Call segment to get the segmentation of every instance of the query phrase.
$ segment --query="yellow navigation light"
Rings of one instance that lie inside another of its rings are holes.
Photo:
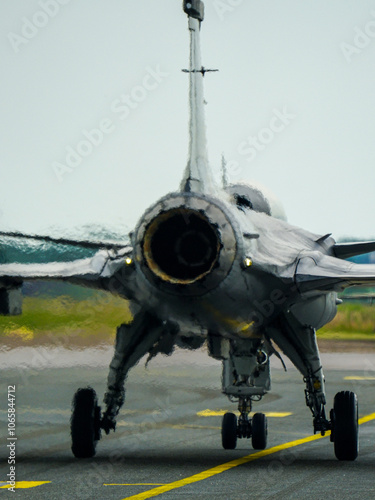
[[[128,265],[132,264],[133,260],[132,262],[132,258],[128,257],[126,258],[125,259],[125,263]]]
[[[246,267],[250,267],[252,264],[252,259],[247,257],[247,258],[244,259],[244,264]]]

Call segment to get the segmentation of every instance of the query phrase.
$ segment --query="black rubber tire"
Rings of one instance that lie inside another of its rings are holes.
[[[266,448],[267,444],[267,436],[268,432],[267,425],[267,420],[266,416],[262,413],[255,413],[252,419],[252,445],[254,449],[258,450],[262,450]]]
[[[330,419],[332,427],[330,437],[330,442],[334,443],[334,437],[335,419],[335,413],[333,409],[331,409],[330,412]]]
[[[338,460],[345,460],[352,461],[356,459],[358,455],[358,401],[355,393],[348,391],[344,391],[337,393],[334,399],[334,422],[333,437],[335,454]]]
[[[71,448],[73,453],[76,458],[86,458],[93,457],[96,452],[96,447],[97,443],[100,438],[100,408],[97,403],[97,399],[95,391],[92,388],[88,387],[82,389],[78,389],[74,396],[72,404],[71,429],[72,446]]]
[[[222,425],[222,445],[224,449],[235,449],[237,442],[237,418],[235,414],[231,413],[227,413],[223,416]]]

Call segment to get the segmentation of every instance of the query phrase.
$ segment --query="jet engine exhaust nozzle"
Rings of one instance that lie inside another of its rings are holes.
[[[192,210],[172,209],[156,218],[146,230],[143,248],[145,258],[149,268],[162,279],[171,283],[188,284],[202,278],[212,270],[218,259],[221,245],[219,234],[208,220],[198,212]]]
[[[210,203],[205,197],[174,195],[159,202],[146,213],[137,230],[135,247],[137,258],[143,273],[149,281],[153,282],[166,291],[188,295],[200,295],[217,286],[229,273],[236,254],[236,237],[230,221],[222,208],[218,204]]]

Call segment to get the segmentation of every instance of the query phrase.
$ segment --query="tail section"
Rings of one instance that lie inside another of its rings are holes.
[[[189,73],[190,84],[189,97],[190,112],[189,135],[189,145],[188,162],[181,185],[182,192],[190,192],[214,194],[218,191],[208,162],[206,132],[204,113],[204,106],[203,83],[204,74],[208,71],[201,65],[200,42],[200,27],[204,17],[204,6],[202,0],[184,0],[183,6],[184,10],[188,17],[190,36],[190,61],[189,70],[184,70]]]

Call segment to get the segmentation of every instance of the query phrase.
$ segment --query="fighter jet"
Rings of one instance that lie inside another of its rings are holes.
[[[271,389],[270,356],[281,357],[280,350],[289,358],[302,375],[305,386],[305,401],[312,414],[314,433],[330,431],[336,457],[340,460],[355,460],[358,453],[358,405],[356,393],[344,391],[335,396],[332,409],[326,413],[325,382],[315,332],[334,318],[339,302],[337,293],[351,286],[375,283],[375,266],[351,263],[345,258],[375,250],[375,242],[337,244],[331,235],[314,234],[289,224],[279,203],[260,189],[244,183],[217,185],[208,161],[204,118],[203,71],[200,53],[200,30],[205,14],[202,0],[185,0],[182,7],[187,15],[190,38],[189,93],[190,116],[188,161],[179,189],[166,195],[147,209],[132,232],[128,244],[118,245],[108,242],[57,240],[53,243],[96,249],[93,256],[67,262],[35,264],[10,263],[0,265],[0,309],[2,314],[21,314],[22,282],[30,280],[60,280],[111,292],[130,302],[133,315],[132,323],[118,326],[114,355],[110,365],[103,413],[93,388],[81,388],[74,396],[71,423],[72,451],[77,458],[93,456],[102,434],[115,430],[117,417],[125,399],[124,385],[128,372],[145,355],[152,357],[159,353],[171,354],[176,346],[193,350],[206,343],[209,356],[223,363],[222,390],[230,400],[237,403],[240,416],[230,412],[224,415],[222,423],[222,444],[225,449],[234,449],[239,438],[251,438],[254,450],[267,447],[267,423],[265,415],[259,412],[250,417],[253,403],[259,401]],[[22,238],[26,235],[12,233],[11,238]]]

